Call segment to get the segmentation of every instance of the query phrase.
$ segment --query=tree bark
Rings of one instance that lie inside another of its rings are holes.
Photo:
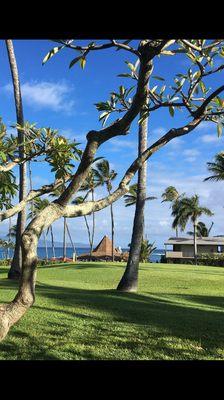
[[[23,110],[19,77],[16,59],[14,51],[13,44],[12,40],[6,40],[6,44],[12,78],[14,93],[17,123],[23,125],[24,123]],[[15,246],[14,254],[10,269],[8,273],[8,279],[19,279],[20,275],[21,275],[22,261],[21,242],[22,234],[24,231],[26,223],[26,210],[25,208],[18,214],[17,221],[17,226]],[[26,194],[26,164],[24,163],[19,166],[19,201],[21,201],[25,198]],[[18,129],[18,141],[21,145],[24,141],[24,136],[22,131]],[[24,159],[24,146],[19,146],[19,157]]]
[[[143,239],[144,227],[144,210],[146,194],[146,184],[147,162],[144,162],[142,166],[138,172],[138,186],[136,204],[134,220],[131,243],[128,261],[124,274],[121,279],[118,285],[117,290],[127,292],[137,292],[138,282],[139,258],[140,258],[141,244]],[[146,119],[139,125],[139,144],[138,149],[139,157],[147,148],[148,119]]]

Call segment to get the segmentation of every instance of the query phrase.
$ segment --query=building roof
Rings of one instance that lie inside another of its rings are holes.
[[[197,238],[197,244],[200,245],[213,245],[224,246],[224,237],[220,237],[216,236],[218,237],[201,237]],[[181,244],[186,245],[193,245],[194,243],[193,237],[171,237],[163,244],[168,245]]]
[[[109,238],[106,234],[95,248],[92,253],[92,256],[95,257],[111,257],[112,255],[112,242]],[[114,256],[121,256],[121,252],[114,248]],[[81,258],[85,257],[90,256],[89,252],[88,254],[82,254],[77,258]]]

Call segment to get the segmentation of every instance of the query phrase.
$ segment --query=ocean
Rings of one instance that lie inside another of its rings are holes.
[[[166,252],[162,249],[156,249],[151,256],[150,259],[151,262],[160,262],[161,256]],[[37,252],[38,256],[41,260],[45,258],[45,247],[38,247]],[[55,254],[57,258],[59,258],[63,256],[63,248],[61,247],[55,247]],[[76,249],[77,255],[90,252],[88,247],[84,248],[78,247]],[[66,250],[67,256],[68,258],[72,258],[73,254],[73,248],[69,247],[67,247],[67,252]],[[51,247],[48,247],[48,257],[49,259],[53,257],[52,251]],[[6,258],[3,249],[0,248],[0,259]],[[10,249],[10,257],[12,257],[13,253],[12,249],[11,251]],[[124,251],[128,251],[128,249],[121,249]]]

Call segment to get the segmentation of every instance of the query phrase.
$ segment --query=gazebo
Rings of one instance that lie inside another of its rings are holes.
[[[100,261],[98,260],[106,261],[110,261],[112,258],[112,242],[106,234],[93,251],[92,254],[92,261]],[[122,253],[120,252],[115,248],[114,249],[114,260],[117,261],[121,261],[122,259]],[[87,253],[86,254],[82,254],[77,257],[78,260],[90,260],[90,255],[91,254]]]

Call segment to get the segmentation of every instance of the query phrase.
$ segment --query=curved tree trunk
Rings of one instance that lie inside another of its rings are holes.
[[[12,40],[6,40],[6,44],[8,55],[12,78],[16,111],[17,123],[23,125],[24,123],[22,102],[20,84],[17,66]],[[19,279],[21,273],[22,263],[21,240],[22,234],[25,228],[26,222],[26,210],[25,208],[18,214],[17,221],[17,226],[15,246],[14,254],[10,269],[8,275],[8,279]],[[26,164],[24,163],[19,166],[19,201],[21,201],[25,198],[26,194]],[[24,142],[24,136],[22,131],[18,129],[18,140],[20,144]],[[20,145],[19,152],[19,157],[22,158],[24,157],[24,147]]]
[[[138,187],[134,220],[131,243],[128,261],[124,274],[121,280],[118,285],[117,290],[128,292],[136,292],[138,285],[138,278],[139,262],[141,246],[142,241],[144,232],[144,210],[146,194],[146,184],[147,162],[145,162],[139,170],[138,175]],[[147,146],[148,120],[149,119],[145,119],[139,126],[139,156],[146,150]]]

